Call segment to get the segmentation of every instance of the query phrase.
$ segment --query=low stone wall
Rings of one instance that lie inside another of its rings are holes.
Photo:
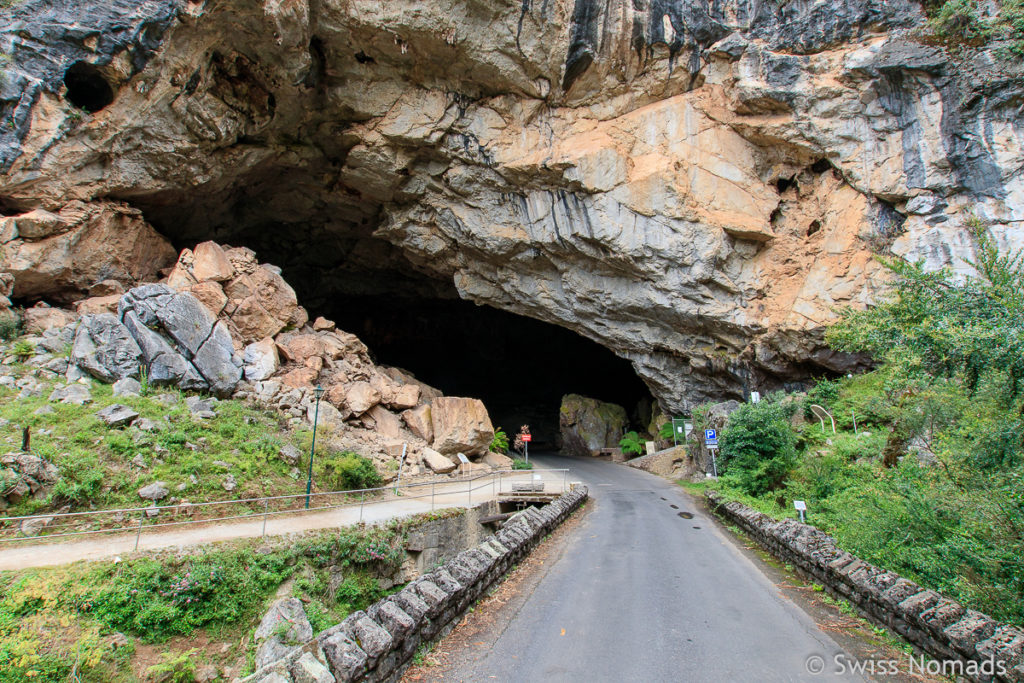
[[[685,446],[676,446],[630,460],[626,462],[628,466],[646,471],[664,477],[682,476],[685,472],[688,456]]]
[[[527,508],[506,521],[496,535],[476,547],[462,552],[442,566],[414,580],[400,591],[374,604],[366,610],[353,613],[342,622],[322,632],[312,641],[245,679],[246,683],[340,683],[352,681],[397,681],[420,645],[442,637],[451,630],[459,616],[543,538],[586,500],[589,491],[584,487],[577,487],[542,508]]]
[[[714,492],[709,492],[706,496],[712,509],[742,529],[774,555],[823,586],[833,596],[846,599],[870,619],[891,629],[940,662],[959,662],[965,678],[978,681],[1024,681],[1024,630],[997,622],[982,613],[966,608],[934,591],[925,589],[895,573],[874,566],[838,548],[832,538],[820,530],[792,519],[779,521],[737,502],[726,502]]]

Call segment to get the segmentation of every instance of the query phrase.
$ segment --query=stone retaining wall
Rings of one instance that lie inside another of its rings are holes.
[[[959,662],[967,678],[978,681],[1024,681],[1024,630],[997,622],[982,613],[966,608],[934,591],[926,589],[892,572],[876,567],[838,548],[832,538],[820,530],[792,519],[779,521],[737,502],[726,502],[714,492],[708,492],[707,498],[711,508],[742,529],[774,555],[822,585],[830,594],[847,600],[872,620],[889,628],[941,662]],[[983,671],[995,671],[995,675],[986,675]],[[973,675],[984,662],[986,667]]]
[[[243,680],[247,683],[340,683],[352,681],[397,681],[419,646],[442,637],[452,629],[459,616],[543,538],[586,500],[589,491],[584,487],[577,487],[542,508],[527,508],[506,521],[496,535],[474,548],[461,552],[449,562],[411,582],[400,591],[374,604],[366,610],[353,613],[342,622],[322,632],[311,642]]]

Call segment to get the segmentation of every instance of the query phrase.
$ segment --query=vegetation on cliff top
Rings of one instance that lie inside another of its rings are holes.
[[[826,337],[839,350],[868,352],[880,363],[874,372],[820,383],[801,400],[778,395],[732,413],[721,438],[721,479],[712,486],[769,514],[793,516],[792,500],[807,500],[810,522],[832,534],[843,548],[1000,619],[1024,624],[1024,402],[1024,254],[1000,254],[987,232],[975,230],[977,276],[961,281],[948,272],[928,273],[917,265],[887,260],[898,281],[887,300],[867,311],[847,311]],[[824,405],[836,419],[836,435],[826,419],[824,428],[806,412],[811,404]]]
[[[1001,0],[998,4],[998,13],[991,15],[985,12],[979,0],[930,0],[924,4],[930,17],[930,26],[937,36],[946,40],[977,46],[983,45],[994,39],[1004,38],[1010,41],[1010,49],[1017,54],[1024,54],[1024,0]]]

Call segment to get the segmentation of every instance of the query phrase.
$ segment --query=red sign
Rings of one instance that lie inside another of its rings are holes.
[[[532,440],[532,435],[528,434],[525,434],[521,436],[521,440],[524,442],[531,442]]]

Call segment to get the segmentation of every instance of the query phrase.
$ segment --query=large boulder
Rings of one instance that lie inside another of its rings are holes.
[[[433,429],[430,404],[425,404],[415,408],[403,411],[401,416],[411,432],[429,443],[433,442]]]
[[[0,269],[15,276],[14,296],[21,298],[48,298],[67,302],[79,298],[98,282],[112,280],[131,283],[156,279],[160,269],[174,262],[175,251],[168,241],[149,225],[138,210],[112,202],[87,203],[75,200],[53,213],[38,210],[5,219],[13,224],[6,232],[14,237],[6,241],[0,257]]]
[[[452,472],[456,467],[456,463],[452,460],[431,448],[428,447],[423,449],[422,460],[430,470],[436,473],[441,474]]]
[[[479,455],[487,452],[493,439],[494,429],[484,404],[479,399],[452,397],[438,397],[431,404],[431,420],[433,432],[433,448],[443,454],[452,455],[460,452],[470,455]]]
[[[120,299],[119,312],[126,325],[140,343],[150,368],[151,378],[157,383],[175,384],[184,389],[207,389],[220,396],[226,396],[232,393],[242,375],[242,361],[235,355],[233,339],[225,323],[217,320],[210,310],[190,293],[176,291],[166,284],[150,284],[132,289]]]
[[[100,314],[93,316],[83,316],[75,337],[71,353],[71,363],[100,380],[110,383],[124,377],[139,377],[140,368],[143,358],[142,351],[129,331],[113,314]]]
[[[570,394],[563,397],[559,418],[563,452],[573,455],[590,456],[604,448],[617,447],[628,424],[627,414],[624,407],[575,394]]]
[[[148,368],[148,382],[154,386],[175,385],[187,390],[206,390],[209,385],[196,368],[177,351],[166,338],[153,329],[143,324],[134,311],[125,311],[123,318],[123,322],[140,346]]]
[[[230,319],[242,343],[248,343],[267,337],[273,337],[289,325],[300,329],[308,320],[308,315],[298,304],[295,292],[275,270],[267,266],[260,266],[251,272],[243,274],[224,284],[224,290],[229,300]]]
[[[214,242],[208,241],[197,245],[193,251],[192,275],[198,282],[209,281],[223,281],[230,280],[234,275],[234,269],[223,248]]]
[[[395,440],[402,439],[403,435],[402,422],[399,417],[385,408],[381,405],[376,405],[368,413],[371,418],[376,422],[376,430],[383,438]]]
[[[22,314],[23,327],[26,333],[33,334],[41,334],[49,329],[62,328],[74,322],[79,317],[77,313],[39,303],[32,307],[24,310]]]
[[[246,380],[253,382],[269,379],[278,370],[280,363],[277,346],[272,338],[267,337],[262,340],[250,344],[243,350],[243,367]]]
[[[364,381],[358,381],[349,386],[346,391],[346,403],[349,410],[356,415],[360,415],[366,412],[379,403],[381,399],[381,393],[369,383]]]
[[[218,321],[213,328],[211,333],[198,350],[192,360],[193,364],[199,372],[209,383],[210,391],[219,396],[230,396],[234,390],[242,376],[242,370],[241,363],[234,353],[233,341],[224,322]]]

